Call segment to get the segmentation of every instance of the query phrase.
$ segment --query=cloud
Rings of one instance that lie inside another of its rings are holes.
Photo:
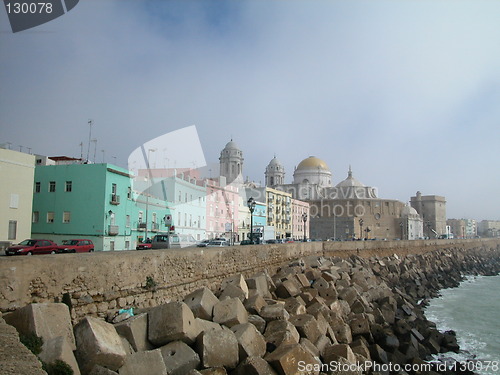
[[[382,197],[406,200],[417,191],[447,196],[449,214],[498,219],[498,199],[490,187],[499,185],[499,177],[490,170],[499,156],[493,141],[498,138],[498,90],[500,58],[500,4],[487,1],[404,1],[361,1],[341,2],[315,1],[237,2],[169,1],[90,1],[81,2],[72,12],[30,32],[9,34],[4,26],[0,35],[0,50],[5,51],[0,74],[0,105],[1,143],[7,141],[28,146],[38,153],[80,155],[79,142],[88,142],[88,119],[94,119],[93,134],[108,161],[116,155],[118,164],[125,166],[128,154],[143,143],[168,132],[196,124],[208,164],[217,161],[220,151],[232,137],[244,151],[246,176],[262,182],[264,169],[275,153],[285,166],[289,182],[295,165],[312,154],[324,159],[332,169],[335,183],[343,179],[351,163],[356,177],[366,184],[377,186]],[[482,175],[481,187],[494,198],[482,199],[469,190]],[[2,13],[0,21],[3,26],[6,16]]]

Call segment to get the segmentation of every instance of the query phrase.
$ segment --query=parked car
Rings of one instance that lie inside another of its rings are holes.
[[[57,251],[58,245],[51,240],[39,239],[28,239],[21,242],[17,245],[9,246],[6,251],[5,250],[6,255],[22,255],[45,254],[55,254]]]
[[[59,253],[71,253],[94,252],[94,245],[92,241],[88,239],[72,239],[68,240],[63,240],[62,245],[58,246],[57,251]]]
[[[208,243],[207,247],[223,247],[228,246],[228,245],[227,241],[221,240],[213,240]]]
[[[252,244],[250,240],[246,239],[247,240],[242,240],[240,243],[240,245],[250,245]]]
[[[138,243],[136,247],[136,250],[147,250],[152,248],[152,243],[151,239],[148,239],[143,242]]]
[[[210,242],[211,241],[207,239],[205,240],[204,240],[198,243],[197,246],[198,247],[207,247]]]

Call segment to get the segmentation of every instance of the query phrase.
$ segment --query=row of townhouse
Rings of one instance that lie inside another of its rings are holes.
[[[79,238],[92,239],[96,249],[106,251],[135,249],[136,244],[159,233],[173,229],[177,233],[192,235],[198,241],[209,238],[223,237],[239,242],[249,237],[250,227],[253,222],[254,232],[271,227],[276,238],[302,238],[306,227],[301,220],[302,214],[309,214],[309,205],[304,202],[293,200],[291,194],[264,187],[252,189],[226,184],[225,177],[201,179],[195,170],[144,170],[133,176],[129,170],[107,163],[97,164],[85,163],[79,159],[64,157],[40,157],[10,150],[0,149],[0,171],[3,182],[0,187],[0,195],[5,203],[0,208],[0,216],[4,222],[0,227],[0,246],[16,243],[30,237],[51,239],[58,243],[66,239]],[[251,218],[247,200],[253,195],[257,202]]]

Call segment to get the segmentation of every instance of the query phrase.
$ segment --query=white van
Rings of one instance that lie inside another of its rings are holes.
[[[193,236],[189,234],[175,234],[169,233],[171,234],[159,234],[154,236],[152,240],[152,249],[168,249],[175,248],[196,247],[197,243]]]

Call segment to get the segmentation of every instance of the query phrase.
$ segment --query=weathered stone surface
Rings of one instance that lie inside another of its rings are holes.
[[[47,341],[58,336],[62,336],[66,337],[68,343],[74,351],[76,347],[75,339],[68,306],[62,303],[34,303],[18,309],[11,313],[4,316],[5,321],[16,328],[21,335],[35,334]]]
[[[230,283],[227,283],[221,292],[219,296],[219,300],[223,300],[227,298],[237,298],[241,300],[243,302],[249,297],[249,293],[244,291],[239,287]]]
[[[213,316],[213,308],[219,301],[217,297],[207,288],[203,287],[187,295],[183,300],[188,306],[192,311],[195,317],[207,320],[211,320]]]
[[[266,342],[263,336],[252,323],[246,323],[244,324],[236,325],[231,328],[232,332],[233,331],[238,342],[239,352],[239,360],[241,361],[249,357],[254,356],[263,357],[266,351]]]
[[[262,296],[262,295],[257,293],[253,295],[252,295],[246,300],[244,301],[244,305],[247,311],[251,314],[258,314],[263,307],[267,305],[266,301],[265,300]]]
[[[261,317],[257,315],[249,315],[248,318],[248,322],[254,325],[260,333],[264,334],[266,327],[266,321]]]
[[[307,314],[300,314],[302,315],[297,315],[290,318],[290,322],[294,325],[301,336],[307,338],[312,342],[316,342],[321,335],[322,334],[318,326],[318,324],[314,316]]]
[[[221,330],[222,328],[223,327],[219,324],[208,320],[199,319],[201,318],[195,318],[196,322],[198,326],[200,333],[212,330]]]
[[[95,365],[90,372],[89,375],[114,375],[118,374],[118,373],[107,368],[99,365]]]
[[[76,356],[82,373],[85,375],[97,364],[113,370],[118,370],[123,363],[127,354],[124,349],[120,338],[113,325],[93,317],[86,317],[79,323],[74,328],[77,347]]]
[[[119,375],[143,375],[146,373],[149,375],[169,375],[167,372],[160,349],[155,349],[155,350],[139,352],[134,353],[127,356],[123,365],[119,370]]]
[[[267,324],[264,336],[265,339],[268,344],[269,351],[273,351],[276,347],[288,344],[290,345],[299,343],[300,335],[296,328],[293,324],[288,321],[272,321]]]
[[[277,375],[276,371],[271,367],[267,361],[260,357],[247,357],[244,361],[240,362],[235,372],[235,375]]]
[[[214,306],[213,321],[224,325],[230,328],[234,325],[246,323],[248,322],[248,313],[245,308],[240,299],[236,298],[229,298],[223,301],[220,301]]]
[[[292,278],[293,279],[288,279],[282,282],[276,286],[276,288],[275,292],[277,297],[284,299],[298,295],[301,292],[299,283]]]
[[[275,303],[273,304],[269,304],[265,306],[260,310],[259,315],[268,322],[275,320],[289,320],[290,314],[286,311],[284,303]]]
[[[269,290],[268,278],[266,274],[262,273],[261,273],[246,279],[247,286],[249,290],[254,290],[260,295],[264,298],[268,298],[272,296]]]
[[[350,346],[346,344],[335,344],[337,345],[332,345],[326,348],[325,349],[323,357],[325,363],[338,362],[341,357],[351,363],[356,363],[356,357],[352,350]]]
[[[160,349],[165,365],[167,371],[169,375],[183,375],[194,369],[198,368],[200,364],[200,359],[198,354],[190,347],[182,341],[175,341],[161,347]]]
[[[135,351],[142,351],[151,350],[155,347],[151,344],[148,339],[148,314],[144,313],[132,317],[122,322],[115,324],[115,328],[119,335],[127,339],[130,344]]]
[[[42,352],[38,355],[41,360],[46,363],[52,363],[57,360],[65,361],[73,370],[73,375],[80,375],[79,367],[70,344],[67,342],[67,338],[62,336],[57,337],[44,341],[42,348]]]
[[[239,361],[239,353],[238,342],[233,332],[226,329],[224,330],[209,331],[201,334],[197,341],[197,350],[204,368],[223,366],[226,368],[232,369],[236,367]]]
[[[248,286],[243,275],[242,274],[238,274],[228,278],[224,280],[223,281],[221,285],[221,290],[224,290],[227,284],[231,284],[239,288],[244,292],[245,298],[248,298],[249,294]]]
[[[299,344],[293,345],[281,345],[271,353],[269,353],[264,357],[277,372],[282,375],[298,375],[303,373],[301,364],[307,364],[312,366],[315,364],[319,366],[321,362]],[[306,373],[313,375],[319,374],[319,370],[313,370]]]
[[[189,344],[194,342],[200,331],[194,316],[192,312],[184,302],[172,302],[152,308],[148,313],[148,340],[153,344],[157,346],[161,346],[171,341],[181,340]]]

